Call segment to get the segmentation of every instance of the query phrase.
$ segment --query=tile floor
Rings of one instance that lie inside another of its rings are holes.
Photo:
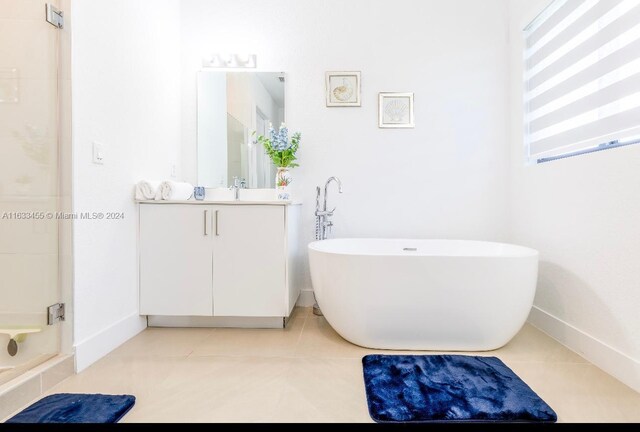
[[[296,309],[286,330],[206,329],[148,329],[83,372],[64,381],[49,392],[130,393],[137,397],[137,404],[122,422],[371,422],[366,406],[361,367],[361,356],[375,352],[352,345],[336,334],[323,318],[315,317],[309,309]],[[498,351],[482,354],[498,356],[556,410],[560,422],[640,422],[640,395],[528,324],[511,343]]]

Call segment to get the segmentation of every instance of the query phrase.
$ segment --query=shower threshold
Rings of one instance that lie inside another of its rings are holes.
[[[8,370],[9,366],[0,366],[0,423],[44,394],[60,382],[74,374],[74,355],[59,354],[49,355],[43,356],[27,365],[21,365]],[[36,361],[45,361],[36,365]],[[10,379],[3,383],[6,378]]]
[[[35,368],[40,365],[44,364],[49,360],[57,356],[55,354],[43,354],[33,358],[29,361],[19,365],[13,366],[0,366],[0,386],[1,386]]]

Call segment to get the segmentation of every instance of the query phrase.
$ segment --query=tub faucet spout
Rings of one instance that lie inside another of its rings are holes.
[[[327,212],[327,197],[328,189],[329,185],[333,182],[336,182],[338,186],[338,190],[341,195],[343,193],[342,184],[340,179],[334,176],[329,178],[325,184],[324,192],[324,196],[323,211]],[[332,213],[334,212],[336,208],[335,208],[330,212]]]

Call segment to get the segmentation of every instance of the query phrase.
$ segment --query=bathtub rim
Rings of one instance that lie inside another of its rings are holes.
[[[449,239],[435,239],[431,238],[423,239],[416,238],[412,239],[400,238],[371,238],[367,237],[357,238],[344,238],[315,241],[308,244],[308,250],[319,253],[334,255],[351,256],[394,257],[448,258],[539,258],[539,251],[535,249],[524,246],[507,243],[471,240]],[[327,245],[343,243],[349,241],[365,241],[370,242],[374,241],[389,242],[414,242],[436,242],[457,243],[461,245],[468,244],[476,246],[502,247],[504,250],[499,254],[486,253],[482,254],[475,251],[468,253],[461,252],[457,253],[428,253],[416,251],[384,251],[384,252],[360,250],[360,251],[350,251],[340,250],[339,248],[329,249]]]

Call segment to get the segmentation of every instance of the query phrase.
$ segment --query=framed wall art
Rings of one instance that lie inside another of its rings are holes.
[[[361,73],[356,71],[351,72],[326,72],[326,103],[327,107],[361,107]]]
[[[379,128],[415,128],[414,109],[414,93],[404,93],[384,92],[379,94]]]

